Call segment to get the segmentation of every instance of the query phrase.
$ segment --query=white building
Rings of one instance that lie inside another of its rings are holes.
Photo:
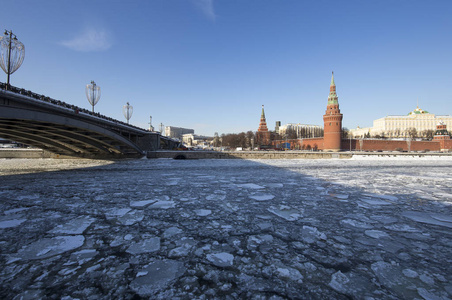
[[[207,147],[211,146],[214,138],[212,137],[197,135],[191,133],[182,135],[182,143],[188,146],[196,146]]]
[[[165,129],[165,136],[172,138],[182,139],[182,135],[187,134],[194,134],[194,130],[192,129],[183,128],[171,126],[166,126]]]
[[[447,128],[452,128],[452,117],[448,115],[438,115],[432,114],[417,107],[415,110],[404,116],[389,116],[382,118],[373,121],[373,127],[350,129],[351,136],[356,138],[363,137],[368,134],[373,137],[378,135],[388,137],[405,137],[409,136],[409,132],[412,128],[416,129],[417,135],[421,136],[426,135],[426,132],[430,130],[434,132],[438,123],[442,121],[447,125]]]
[[[279,127],[279,135],[283,137],[285,134],[291,131],[296,133],[298,139],[299,138],[308,138],[319,137],[323,136],[323,129],[321,126],[315,125],[300,124],[300,123],[295,124],[291,123],[289,123]]]

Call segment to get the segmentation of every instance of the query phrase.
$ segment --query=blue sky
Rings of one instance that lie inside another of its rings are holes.
[[[261,111],[261,104],[265,106],[268,127],[273,130],[275,121],[323,125],[332,70],[335,74],[335,79],[344,128],[372,126],[372,120],[389,115],[406,114],[415,108],[418,101],[421,108],[439,115],[452,115],[452,1],[364,0],[359,1],[245,0],[140,0],[122,1],[16,0],[2,3],[0,14],[0,29],[12,30],[25,45],[26,51],[24,63],[11,77],[11,84],[83,107],[91,108],[85,96],[85,85],[94,80],[102,88],[102,97],[94,109],[105,115],[124,121],[121,108],[128,102],[135,108],[130,123],[148,129],[149,116],[153,116],[153,125],[177,126],[196,129],[194,133],[208,135],[257,130]],[[0,80],[7,82],[5,73]]]

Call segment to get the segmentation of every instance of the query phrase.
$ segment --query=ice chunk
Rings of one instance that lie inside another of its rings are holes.
[[[112,219],[112,218],[124,216],[126,214],[132,210],[129,208],[111,208],[113,209],[109,209],[105,214],[105,215],[107,219]]]
[[[406,224],[403,224],[399,223],[397,224],[393,224],[383,227],[385,228],[393,231],[404,232],[419,232],[419,230]]]
[[[417,291],[418,293],[423,299],[428,300],[440,300],[449,299],[447,298],[441,297],[434,294],[428,291],[424,288],[417,288]]]
[[[264,243],[269,243],[273,242],[273,236],[268,234],[264,234],[262,235],[252,235],[248,237],[247,241],[248,249],[254,249],[258,247],[260,245]]]
[[[439,221],[448,222],[452,222],[452,216],[448,215],[440,214],[436,213],[438,214],[430,214],[430,216],[434,219],[438,220]]]
[[[306,242],[310,244],[315,242],[320,239],[321,240],[326,240],[327,238],[325,234],[321,232],[315,227],[307,226],[303,226],[302,231],[302,239]]]
[[[173,226],[168,228],[164,231],[163,236],[165,238],[169,238],[175,235],[182,233],[182,230],[180,228],[176,227]]]
[[[275,196],[271,194],[258,194],[254,195],[251,195],[248,197],[257,201],[265,201],[272,200]]]
[[[237,184],[238,187],[250,189],[262,189],[265,187],[252,183],[247,183],[245,184]]]
[[[156,202],[158,201],[156,200],[143,200],[139,201],[132,201],[130,202],[130,206],[134,208],[143,208],[147,206]]]
[[[37,241],[28,245],[21,249],[18,253],[12,256],[24,260],[30,260],[43,259],[69,251],[76,249],[80,247],[84,244],[85,239],[83,235],[73,235],[71,236],[59,236],[52,238],[45,238]]]
[[[291,209],[293,208],[286,206],[282,205],[278,208],[274,207],[273,206],[267,209],[270,212],[280,217],[289,221],[295,221],[302,217],[300,210],[295,209]]]
[[[368,229],[373,228],[373,226],[367,223],[360,221],[352,219],[345,219],[340,221],[342,224],[346,224],[351,226],[359,228]]]
[[[30,209],[29,207],[22,207],[24,208],[20,208],[12,209],[4,211],[4,213],[5,215],[14,214],[18,212],[20,212]]]
[[[443,215],[438,214],[434,214],[435,218],[431,217],[428,213],[415,211],[404,211],[406,212],[402,212],[402,216],[418,222],[429,224],[442,226],[450,228],[452,228],[452,224],[450,221],[446,221],[438,220],[442,218],[443,219],[449,219]]]
[[[195,210],[196,215],[201,216],[207,216],[211,214],[212,212],[211,210],[205,209],[197,209],[199,210]]]
[[[299,271],[293,268],[287,267],[283,266],[285,267],[278,267],[276,270],[277,276],[282,279],[287,280],[296,281],[300,283],[303,278],[303,277]]]
[[[152,263],[143,269],[137,272],[137,276],[130,284],[131,289],[133,290],[142,297],[147,297],[151,296],[160,291],[168,287],[174,280],[183,275],[185,268],[182,262],[170,260],[159,260]]]
[[[226,195],[222,194],[213,194],[208,196],[207,195],[206,200],[213,201],[222,201],[226,199]]]
[[[232,254],[224,252],[220,252],[222,253],[208,254],[207,256],[207,260],[208,260],[213,264],[216,266],[221,267],[229,267],[233,265],[234,256]]]
[[[136,254],[151,253],[160,250],[160,238],[156,237],[151,237],[153,238],[146,239],[136,243],[134,243],[125,251],[131,254],[138,255]]]
[[[426,274],[423,274],[419,276],[419,279],[425,283],[429,285],[433,286],[435,283],[434,279]]]
[[[144,214],[143,210],[132,210],[127,213],[119,217],[118,216],[118,221],[125,225],[132,225],[143,220],[144,216]]]
[[[329,284],[330,287],[337,291],[341,293],[346,293],[348,289],[346,286],[349,282],[350,281],[346,275],[344,275],[340,270],[332,275],[331,280]]]
[[[174,201],[170,201],[160,200],[162,201],[158,201],[153,204],[149,206],[149,208],[158,209],[166,209],[173,208],[175,207],[175,203]]]
[[[83,216],[78,218],[67,221],[66,222],[65,224],[59,225],[53,229],[49,231],[50,233],[65,234],[73,235],[74,234],[81,234],[93,223],[95,219],[85,216]]]
[[[413,270],[409,269],[405,269],[402,271],[405,276],[409,278],[415,278],[419,276],[417,272]]]
[[[381,238],[388,237],[390,236],[386,233],[382,231],[376,230],[366,230],[365,233],[367,236],[378,239]]]
[[[341,200],[346,200],[350,197],[349,196],[348,194],[330,194],[330,196],[334,197]]]
[[[397,218],[389,216],[383,215],[374,215],[370,217],[372,218],[370,219],[376,220],[384,224],[388,224],[398,222],[399,220]]]
[[[10,228],[18,226],[24,222],[28,220],[26,219],[14,219],[10,220],[4,220],[0,221],[0,229],[3,229]]]
[[[396,202],[399,199],[396,196],[383,194],[365,193],[362,194],[365,196],[366,196],[374,198],[378,198],[387,200]]]
[[[282,188],[284,187],[283,183],[269,183],[265,185],[268,187],[271,188]]]
[[[168,257],[172,258],[176,258],[183,257],[187,256],[190,252],[193,246],[188,243],[185,244],[179,247],[173,249],[169,251],[168,256]]]
[[[377,277],[381,284],[391,288],[402,285],[407,282],[402,275],[402,273],[397,265],[394,265],[383,261],[379,261],[372,264],[371,268]]]
[[[77,261],[78,264],[81,265],[93,259],[98,253],[95,249],[85,249],[78,251],[71,254],[70,260]]]
[[[359,200],[366,203],[370,205],[389,205],[393,204],[389,202],[381,199],[370,198],[364,198]]]

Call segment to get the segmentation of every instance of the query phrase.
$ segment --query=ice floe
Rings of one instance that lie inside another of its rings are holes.
[[[206,258],[209,261],[213,264],[218,267],[229,267],[233,265],[234,257],[232,254],[224,252],[220,252],[222,253],[218,253],[208,254]]]
[[[12,219],[8,220],[0,220],[0,229],[4,229],[18,226],[28,220],[26,219]]]
[[[181,276],[182,276],[185,271],[185,268],[182,262],[171,260],[159,260],[150,264],[146,267],[137,272],[136,278],[130,283],[130,287],[139,295],[143,297],[147,297],[151,296],[164,289],[170,285],[172,281]]]
[[[77,234],[82,234],[95,220],[94,218],[82,216],[83,217],[81,217],[66,221],[64,224],[59,225],[53,229],[49,231],[49,233],[62,234],[74,235]]]
[[[295,221],[302,217],[302,211],[301,213],[299,209],[294,209],[288,206],[282,205],[278,207],[272,207],[268,208],[268,211],[276,215],[277,216],[282,218],[288,221]]]
[[[156,252],[156,251],[160,250],[160,238],[156,237],[150,237],[152,238],[147,238],[133,243],[127,248],[126,252],[136,255],[139,254]]]
[[[57,255],[69,251],[76,249],[80,247],[84,244],[85,239],[83,235],[73,235],[69,236],[58,236],[51,238],[44,238],[30,244],[21,249],[15,254],[11,256],[24,260],[31,260],[42,259]]]

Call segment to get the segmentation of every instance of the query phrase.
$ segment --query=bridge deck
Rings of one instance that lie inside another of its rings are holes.
[[[146,130],[87,110],[76,106],[22,89],[11,87],[6,91],[5,84],[0,83],[0,137],[46,150],[53,153],[70,156],[103,158],[141,157],[148,151],[159,149],[161,136],[157,133]]]

